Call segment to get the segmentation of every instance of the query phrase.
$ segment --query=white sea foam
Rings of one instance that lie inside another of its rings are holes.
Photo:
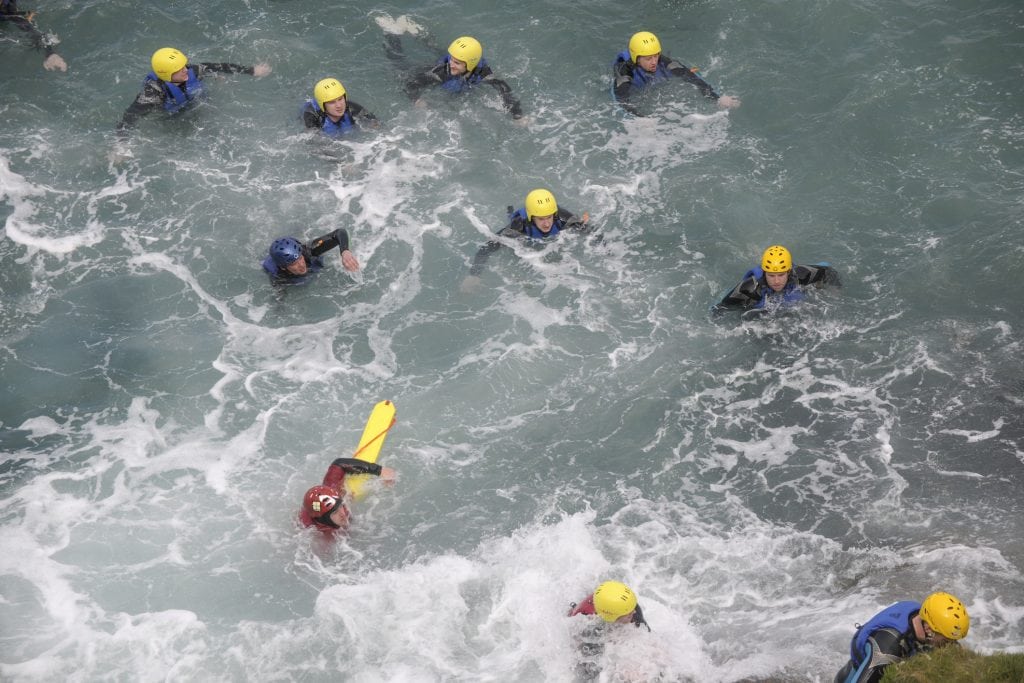
[[[966,79],[1013,42],[1005,12],[968,16],[946,3],[920,37],[899,33],[911,14],[857,12],[872,45],[842,43],[849,13],[835,2],[809,17],[784,4],[710,7],[708,33],[661,38],[714,69],[744,101],[743,109],[718,113],[690,87],[661,89],[648,119],[625,118],[608,96],[608,60],[632,28],[596,5],[570,20],[530,5],[537,21],[482,39],[498,76],[508,80],[531,120],[513,125],[490,87],[457,98],[432,92],[427,109],[412,108],[401,89],[406,74],[381,62],[380,28],[355,4],[326,24],[295,3],[277,3],[274,12],[229,12],[217,2],[187,5],[177,20],[203,28],[219,56],[197,45],[196,59],[274,61],[275,76],[211,78],[209,102],[182,117],[148,116],[133,133],[135,159],[117,171],[102,161],[117,117],[135,94],[142,74],[110,66],[134,63],[166,11],[143,3],[123,18],[123,34],[72,65],[85,87],[71,109],[50,106],[52,78],[16,68],[4,89],[0,196],[8,239],[0,243],[3,403],[0,589],[0,678],[18,680],[263,680],[339,677],[355,680],[571,680],[584,619],[566,619],[566,608],[608,577],[634,586],[653,629],[610,630],[600,662],[605,678],[719,681],[828,679],[843,662],[852,628],[885,605],[942,588],[964,597],[974,618],[969,646],[986,652],[1021,648],[1021,616],[1020,481],[1019,313],[995,275],[1017,269],[1020,196],[1011,179],[1021,117],[992,93],[1017,92],[1013,74]],[[382,456],[400,480],[354,505],[351,532],[333,545],[295,522],[300,497],[336,456],[351,455],[370,406],[384,396],[396,400],[400,417]],[[807,257],[834,260],[845,287],[812,292],[801,309],[758,320],[707,320],[707,305],[776,238]],[[590,212],[601,238],[564,235],[539,247],[515,241],[493,256],[475,293],[457,291],[477,250],[505,221],[504,207],[537,186],[550,186],[567,209]],[[294,111],[338,44],[358,55],[340,73],[355,99],[378,115],[382,128],[333,141],[302,130]],[[284,233],[308,238],[340,226],[348,229],[363,271],[352,279],[332,254],[314,285],[271,289],[259,266],[270,240]],[[930,30],[962,24],[985,40],[955,44],[960,69],[903,67],[885,51],[894,39],[916,64],[936,64]],[[608,37],[559,50],[577,24]],[[816,59],[796,89],[789,87],[794,53]],[[73,20],[86,33],[104,21],[86,7]],[[10,59],[38,68],[38,58],[19,46]],[[850,60],[869,67],[867,79],[850,76]]]

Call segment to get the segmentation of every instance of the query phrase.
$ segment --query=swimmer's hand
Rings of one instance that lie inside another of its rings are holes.
[[[117,142],[107,155],[108,161],[113,165],[118,165],[134,157],[132,152],[128,145],[122,142]]]
[[[353,253],[349,250],[346,250],[341,253],[341,258],[343,266],[348,272],[355,272],[359,270],[359,264]]]
[[[513,124],[521,128],[525,128],[529,126],[532,122],[531,117],[524,115],[513,119]]]
[[[732,96],[724,95],[718,98],[717,102],[717,106],[722,109],[731,109],[738,108],[741,103],[740,99]]]
[[[56,53],[51,54],[44,60],[43,65],[44,69],[51,71],[56,71],[67,72],[67,65],[64,59]]]
[[[270,74],[272,70],[269,64],[265,63],[258,63],[253,68],[253,75],[257,78],[262,78]]]
[[[381,467],[380,479],[387,485],[393,485],[395,481],[396,477],[396,473],[394,469],[389,467]]]
[[[474,275],[467,275],[460,285],[460,291],[465,294],[473,293],[481,283],[481,277]]]

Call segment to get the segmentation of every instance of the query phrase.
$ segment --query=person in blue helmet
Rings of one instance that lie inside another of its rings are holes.
[[[271,73],[271,67],[263,62],[254,66],[245,66],[229,63],[202,63],[190,64],[186,56],[176,48],[161,48],[152,55],[151,62],[152,70],[145,78],[142,90],[124,113],[116,129],[118,138],[123,141],[140,118],[161,109],[172,115],[190,106],[204,94],[203,76],[207,73],[245,73],[261,78]]]
[[[356,102],[349,99],[345,87],[335,78],[326,78],[319,81],[314,88],[314,97],[306,101],[302,110],[302,117],[306,128],[316,129],[330,137],[339,137],[362,126],[377,128],[380,124],[376,117]]]
[[[659,40],[652,32],[642,31],[631,36],[627,49],[617,55],[613,68],[613,96],[624,110],[636,116],[644,115],[631,99],[638,92],[661,83],[676,79],[695,85],[704,96],[715,101],[719,108],[737,108],[740,104],[740,100],[732,96],[718,94],[707,82],[702,79],[695,68],[690,68],[664,54]]]
[[[7,23],[14,26],[29,36],[34,46],[43,49],[45,54],[43,65],[45,69],[51,71],[58,70],[62,72],[67,72],[67,65],[64,59],[56,53],[53,46],[59,42],[54,38],[43,33],[35,25],[33,21],[35,11],[18,10],[17,0],[0,0],[0,23]]]
[[[268,274],[273,284],[305,284],[312,275],[323,269],[324,265],[321,255],[335,248],[339,249],[343,267],[350,272],[359,271],[359,263],[349,248],[349,237],[346,230],[339,228],[306,244],[292,237],[282,237],[277,239],[270,245],[267,256],[262,263],[262,267]]]
[[[497,90],[502,99],[503,105],[512,118],[521,124],[525,121],[521,105],[506,82],[496,77],[484,58],[482,44],[471,36],[462,36],[452,41],[446,52],[434,65],[417,73],[405,82],[404,90],[416,106],[425,106],[421,96],[428,89],[438,87],[450,93],[460,93],[468,91],[477,85],[488,85]],[[406,58],[402,48],[400,36],[404,33],[418,35],[423,32],[422,27],[403,16],[396,20],[384,15],[376,17],[376,22],[384,30],[385,54],[394,63],[405,66]],[[429,39],[424,38],[430,47]]]
[[[772,245],[763,254],[760,267],[753,268],[746,273],[742,281],[731,290],[716,304],[712,306],[712,313],[719,313],[729,309],[751,309],[766,311],[797,304],[804,299],[803,288],[812,285],[816,287],[829,286],[842,286],[838,272],[827,263],[794,266],[790,252],[782,245]]]
[[[547,189],[539,188],[530,192],[526,197],[524,207],[516,210],[509,206],[509,223],[498,232],[498,236],[518,239],[543,240],[554,237],[563,232],[588,233],[593,229],[589,222],[589,214],[585,212],[579,217],[564,208],[559,208],[554,195]],[[479,283],[479,275],[483,270],[491,254],[504,246],[501,241],[491,240],[478,249],[469,273],[461,287],[463,291],[472,291]]]
[[[967,635],[971,623],[964,604],[951,594],[941,591],[930,594],[923,602],[905,601],[890,605],[862,625],[858,625],[850,645],[850,659],[834,678],[834,683],[879,683],[887,666],[931,649],[956,644]]]

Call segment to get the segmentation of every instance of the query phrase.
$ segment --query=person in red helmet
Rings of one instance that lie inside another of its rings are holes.
[[[347,474],[367,474],[378,476],[387,483],[393,483],[396,472],[391,468],[353,458],[337,458],[330,465],[321,485],[312,487],[305,493],[300,518],[301,523],[306,527],[314,526],[321,531],[331,531],[347,527],[349,512],[344,503],[344,480]]]

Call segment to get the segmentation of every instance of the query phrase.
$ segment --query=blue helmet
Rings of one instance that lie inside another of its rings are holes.
[[[289,237],[276,239],[269,248],[269,255],[277,266],[282,267],[287,267],[299,259],[302,255],[302,245],[296,239]]]

